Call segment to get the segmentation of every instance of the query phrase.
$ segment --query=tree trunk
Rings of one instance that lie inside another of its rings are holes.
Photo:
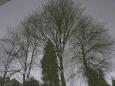
[[[34,54],[36,49],[36,45],[37,46],[36,39],[33,47],[31,59],[29,67],[29,70],[27,75],[27,79],[29,79],[30,78],[30,74],[32,67],[34,56]]]
[[[23,80],[23,86],[25,86],[26,77],[27,65],[26,60],[27,62],[27,56],[24,64],[25,65],[24,69]]]
[[[66,86],[66,84],[64,76],[64,72],[62,71],[60,74],[61,78],[61,82],[62,86]]]
[[[6,70],[5,72],[2,79],[1,85],[4,85],[6,76],[7,74]]]
[[[66,86],[66,82],[64,76],[64,72],[63,63],[63,59],[61,55],[60,58],[60,72],[61,82],[61,86]]]
[[[30,74],[32,67],[33,60],[34,56],[34,51],[33,49],[31,60],[28,72],[27,77],[28,80],[30,78]]]
[[[23,74],[23,86],[25,86],[25,74]]]
[[[82,34],[82,38],[83,40],[81,46],[82,54],[83,62],[85,73],[86,77],[87,75],[87,63],[85,50],[85,42],[84,44],[85,36],[85,30],[83,28],[82,31],[83,29]]]

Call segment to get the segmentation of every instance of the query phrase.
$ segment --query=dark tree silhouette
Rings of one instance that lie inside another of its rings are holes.
[[[41,64],[43,76],[43,78],[42,78],[44,82],[43,86],[60,86],[59,83],[60,83],[59,80],[58,66],[56,54],[54,50],[54,47],[52,43],[50,42],[52,41],[48,41],[45,48],[44,49],[44,55],[42,61],[41,59]]]
[[[88,77],[88,85],[91,86],[109,86],[106,81],[105,81],[103,72],[102,72],[100,69],[98,73],[96,70],[95,70],[89,67],[88,67],[86,76]]]
[[[25,86],[40,86],[39,81],[38,81],[32,77],[33,78],[31,78],[27,81],[25,82]]]
[[[112,81],[112,86],[115,86],[115,80],[113,78]]]
[[[7,79],[7,80],[4,85],[0,85],[1,86],[21,86],[21,83],[15,79],[9,80],[11,79]]]

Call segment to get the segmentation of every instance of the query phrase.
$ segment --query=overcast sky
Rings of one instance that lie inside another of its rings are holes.
[[[16,25],[17,21],[18,23],[21,17],[22,18],[30,13],[32,13],[30,12],[41,5],[40,1],[41,2],[40,0],[13,0],[4,5],[0,7],[0,35],[2,36],[6,28],[11,26]],[[79,0],[82,4],[84,6],[88,9],[85,9],[88,11],[88,15],[89,14],[98,20],[107,24],[110,30],[110,31],[113,35],[115,37],[114,33],[115,31],[115,0]]]
[[[115,37],[114,33],[115,35],[115,0],[78,0],[80,1],[84,4],[81,5],[83,5],[88,8],[86,9],[90,15],[97,19],[98,20],[105,23],[107,26],[108,24],[108,27],[113,36]]]
[[[33,13],[32,12],[35,8],[39,8],[41,5],[41,1],[39,0],[11,0],[11,1],[1,6],[0,7],[0,38],[6,35],[7,31],[5,30],[9,27],[18,25],[18,24],[20,20],[21,18],[21,20],[29,14]],[[114,39],[115,37],[115,0],[79,0],[81,2],[83,6],[87,8],[86,11],[88,14],[92,16],[96,19],[101,22],[103,22],[108,26],[109,30],[113,37]],[[79,1],[77,0],[75,0],[77,1]]]

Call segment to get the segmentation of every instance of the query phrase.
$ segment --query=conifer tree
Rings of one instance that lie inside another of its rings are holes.
[[[43,78],[42,78],[44,82],[43,86],[59,86],[59,82],[58,69],[57,59],[56,54],[54,50],[54,47],[50,41],[48,41],[46,47],[44,49],[44,54],[43,58],[41,62],[42,71],[43,75]]]

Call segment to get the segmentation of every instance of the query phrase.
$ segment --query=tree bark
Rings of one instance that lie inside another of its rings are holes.
[[[33,60],[34,56],[34,51],[33,49],[31,60],[28,73],[27,78],[28,80],[30,78],[30,74],[32,67]]]
[[[23,74],[23,86],[25,86],[25,74]]]
[[[7,71],[5,71],[5,72],[2,79],[1,85],[4,85],[6,76],[7,75]]]
[[[60,72],[61,82],[61,86],[66,86],[66,82],[64,76],[64,72],[63,63],[63,59],[61,55],[60,58]]]

